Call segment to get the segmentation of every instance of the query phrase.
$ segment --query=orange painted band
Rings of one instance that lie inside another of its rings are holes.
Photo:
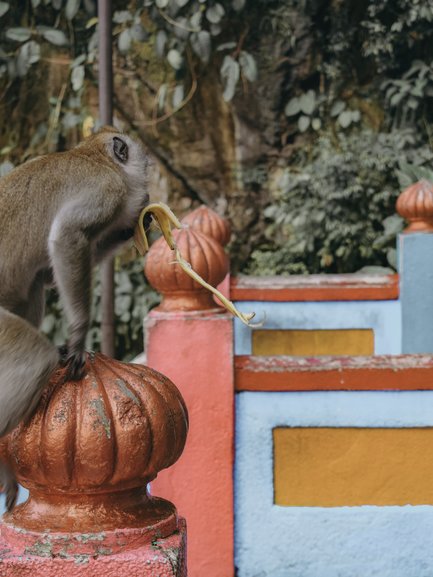
[[[399,296],[399,275],[365,275],[343,274],[341,275],[318,275],[283,277],[255,277],[243,276],[231,278],[230,293],[231,299],[235,301],[271,301],[275,302],[338,301],[387,300],[396,300]]]
[[[240,356],[235,357],[235,391],[309,391],[332,390],[433,390],[433,357],[429,355],[378,355],[359,357],[334,357]]]

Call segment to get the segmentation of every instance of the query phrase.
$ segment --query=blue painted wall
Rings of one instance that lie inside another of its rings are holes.
[[[238,393],[236,403],[235,517],[235,562],[238,569],[238,577],[433,577],[433,506],[375,507],[281,507],[273,504],[273,450],[272,429],[278,426],[424,427],[433,425],[433,391],[420,392],[316,392],[294,393]]]
[[[265,320],[262,329],[270,330],[274,329],[373,329],[375,337],[375,354],[400,354],[402,350],[402,338],[401,305],[399,300],[384,301],[319,302],[263,302],[249,301],[237,302],[236,306],[243,312],[256,312],[255,320]],[[251,329],[235,319],[235,354],[244,355],[251,354]]]

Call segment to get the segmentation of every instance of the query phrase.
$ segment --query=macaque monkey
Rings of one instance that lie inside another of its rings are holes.
[[[39,157],[18,167],[0,179],[0,437],[6,434],[31,416],[38,403],[44,386],[59,363],[66,365],[66,378],[76,380],[83,376],[85,360],[85,338],[89,327],[92,267],[131,236],[141,210],[147,205],[149,198],[146,191],[147,157],[141,145],[113,128],[105,127],[71,150]],[[44,311],[44,286],[53,282],[58,289],[70,329],[68,342],[61,352],[38,330]],[[0,463],[0,482],[6,495],[6,506],[9,511],[15,506],[17,485],[12,473],[5,464]]]

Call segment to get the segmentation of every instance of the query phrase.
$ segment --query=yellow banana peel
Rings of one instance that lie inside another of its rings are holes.
[[[149,245],[144,225],[144,218],[146,214],[150,214],[156,222],[162,233],[166,242],[175,255],[175,260],[180,266],[185,273],[202,286],[214,294],[221,302],[226,309],[248,326],[261,326],[262,323],[253,324],[250,322],[256,313],[243,313],[238,310],[230,300],[226,298],[223,294],[200,277],[192,268],[191,264],[183,258],[177,246],[172,233],[172,227],[179,229],[183,228],[183,226],[168,206],[162,202],[150,204],[141,211],[135,231],[134,238],[135,245],[139,253],[143,256],[149,251]]]

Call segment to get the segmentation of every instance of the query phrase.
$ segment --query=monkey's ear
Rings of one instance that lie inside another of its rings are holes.
[[[118,137],[114,137],[113,140],[113,151],[115,156],[120,162],[125,163],[127,162],[128,158],[128,146],[125,141]]]

